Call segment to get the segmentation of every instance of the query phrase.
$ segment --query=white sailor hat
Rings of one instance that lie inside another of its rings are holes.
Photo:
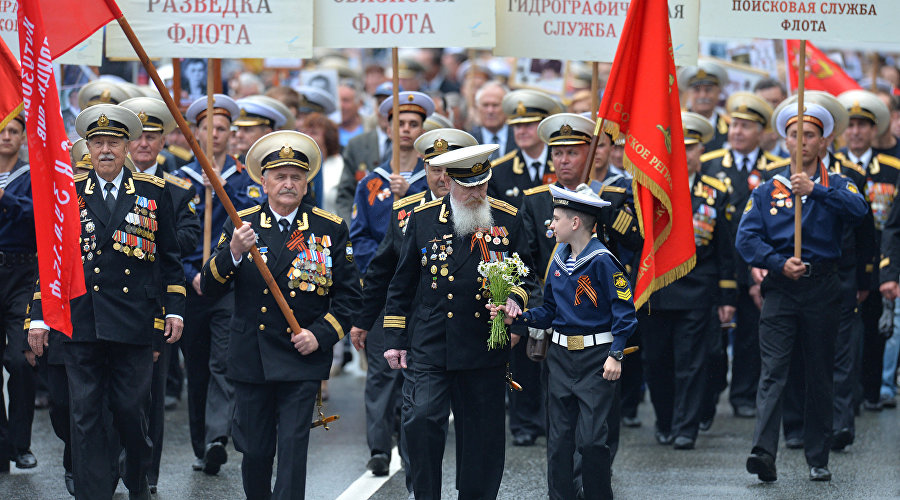
[[[773,110],[771,106],[765,100],[753,93],[744,91],[739,91],[730,95],[726,102],[726,110],[731,117],[760,123],[764,129],[770,128],[771,119]]]
[[[542,120],[539,125],[537,131],[541,140],[550,146],[561,146],[588,144],[592,141],[592,136],[595,124],[592,120],[578,114],[570,113],[560,113],[550,116]]]
[[[432,130],[424,133],[418,137],[414,144],[415,148],[423,158],[426,161],[445,153],[466,147],[478,145],[477,140],[470,134],[464,131],[448,127]]]
[[[142,123],[136,114],[130,110],[121,106],[112,104],[96,104],[82,111],[76,118],[76,131],[81,137],[88,139],[100,135],[112,136],[136,141],[142,135]]]
[[[91,156],[87,146],[86,140],[82,138],[75,141],[69,151],[72,166],[76,168],[93,169],[91,161]]]
[[[563,111],[561,103],[545,92],[529,89],[517,89],[506,94],[502,100],[502,108],[507,117],[507,124],[512,125],[522,123],[538,122],[549,116]]]
[[[142,130],[148,132],[159,132],[163,134],[167,134],[175,128],[175,121],[164,102],[158,98],[148,97],[136,97],[124,101],[119,105],[130,110],[136,114],[142,123]]]
[[[470,187],[477,186],[488,182],[492,175],[491,165],[488,157],[500,147],[495,144],[484,144],[466,147],[442,154],[430,160],[428,164],[438,167],[445,167],[448,176],[461,186]]]
[[[399,107],[399,112],[411,112],[416,113],[422,116],[423,121],[433,114],[435,106],[433,100],[426,94],[416,91],[406,91],[398,93]],[[390,117],[393,110],[393,98],[388,98],[383,101],[379,107],[379,111],[382,116]]]
[[[479,61],[472,62],[471,60],[466,60],[457,69],[457,81],[463,81],[470,72],[474,74],[477,73],[481,73],[489,80],[494,78],[494,72],[489,66]]]
[[[610,205],[610,202],[604,200],[597,195],[585,184],[581,184],[573,191],[552,184],[549,186],[554,208],[558,207],[571,209],[591,215],[597,216],[603,207]]]
[[[303,113],[309,113],[316,112],[328,115],[334,112],[336,109],[334,98],[331,94],[317,87],[309,86],[300,86],[295,89],[301,96],[298,112]]]
[[[239,127],[264,126],[272,128],[273,130],[281,128],[285,121],[284,116],[279,111],[268,105],[257,101],[249,100],[245,98],[236,101],[240,109],[239,115],[233,120],[232,125]]]
[[[311,182],[321,167],[321,152],[315,141],[309,136],[300,132],[284,130],[268,133],[256,141],[249,149],[246,158],[246,164],[249,175],[257,183],[261,183],[262,175],[265,170],[286,166],[293,166],[308,172],[307,182]]]
[[[849,115],[843,104],[830,94],[823,91],[812,90],[804,92],[804,103],[812,103],[817,104],[825,108],[831,115],[833,122],[832,135],[837,136],[841,135],[847,127],[849,123]],[[772,115],[774,123],[776,117],[787,107],[797,108],[798,95],[792,95],[780,103],[775,109]]]
[[[275,129],[288,130],[294,130],[296,125],[296,118],[294,114],[285,104],[278,100],[265,95],[250,95],[238,101],[239,105],[242,102],[252,102],[262,104],[277,111],[282,115],[283,119],[282,125]]]
[[[453,128],[452,122],[446,117],[437,113],[432,113],[424,122],[423,127],[426,132],[429,131],[445,128]]]
[[[834,125],[834,121],[832,116],[824,106],[813,103],[805,104],[804,117],[804,122],[812,123],[821,129],[824,137],[828,137],[832,133]],[[787,128],[798,121],[798,111],[797,106],[787,106],[781,110],[776,119],[776,131],[783,137],[787,137]]]
[[[423,66],[416,60],[408,58],[399,58],[398,65],[398,77],[406,79],[410,78],[414,78],[423,74],[425,70]]]
[[[712,139],[715,131],[708,119],[696,113],[686,111],[682,111],[681,115],[684,138],[684,144],[688,145],[700,143],[705,143]]]
[[[850,118],[856,118],[867,119],[877,126],[879,136],[885,133],[890,124],[890,110],[878,96],[869,91],[856,89],[844,92],[837,97],[838,100],[848,112]]]
[[[727,72],[723,66],[711,60],[699,60],[697,66],[688,66],[681,68],[678,72],[678,81],[681,87],[685,89],[689,87],[704,84],[708,84],[717,85],[723,88],[729,83]]]
[[[131,97],[127,91],[117,82],[107,79],[98,79],[89,82],[79,89],[78,98],[79,108],[83,110],[100,103],[113,104],[121,103]]]
[[[377,86],[373,94],[374,97],[388,97],[392,96],[393,87],[392,82],[388,81]],[[403,92],[402,85],[398,85],[398,92]]]
[[[233,120],[239,115],[240,109],[234,100],[223,94],[214,94],[213,108],[213,114],[225,116],[230,123]],[[208,115],[207,104],[207,96],[204,95],[193,102],[189,107],[185,115],[187,120],[198,125]]]

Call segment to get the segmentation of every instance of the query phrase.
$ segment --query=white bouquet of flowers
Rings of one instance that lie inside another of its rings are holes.
[[[483,287],[489,291],[491,303],[498,306],[505,305],[512,288],[521,284],[523,277],[527,276],[529,269],[525,266],[518,253],[514,253],[509,257],[496,261],[486,262],[482,261],[478,267],[478,272],[484,277]],[[487,343],[489,349],[496,349],[505,347],[510,342],[507,327],[504,323],[504,313],[500,311],[492,321],[491,332]]]

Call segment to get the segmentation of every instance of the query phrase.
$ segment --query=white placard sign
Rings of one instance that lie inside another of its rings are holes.
[[[611,62],[614,58],[630,1],[592,0],[496,0],[497,40],[494,55],[505,56],[567,60],[571,59],[602,62]],[[675,64],[681,66],[696,64],[698,53],[699,0],[668,0],[669,16],[674,52]]]
[[[896,25],[900,15],[900,0],[869,0],[865,2],[837,0],[705,0],[701,8],[701,36],[740,38],[804,39],[814,41],[844,41],[897,43],[898,37]]]
[[[277,57],[308,58],[312,56],[312,38],[313,0],[119,0],[118,5],[150,57],[225,58]],[[133,49],[118,26],[108,25],[107,30],[106,51],[109,58],[136,58]]]
[[[54,62],[64,64],[100,66],[102,59],[102,51],[103,31],[99,30],[84,41],[67,52],[57,57]],[[19,35],[17,29],[17,0],[0,0],[0,36],[15,57],[19,60]]]
[[[411,47],[426,48],[455,46],[460,47],[493,47],[495,42],[495,25],[494,2],[489,0],[392,0],[315,0],[315,47],[350,48]]]

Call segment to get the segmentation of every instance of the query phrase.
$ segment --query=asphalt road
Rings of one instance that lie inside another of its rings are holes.
[[[613,487],[617,499],[695,499],[699,498],[756,499],[900,499],[900,410],[889,410],[878,413],[865,412],[857,419],[857,441],[844,452],[832,454],[830,466],[835,478],[829,483],[810,483],[802,451],[781,448],[777,462],[779,481],[765,485],[744,470],[744,462],[749,451],[754,421],[734,418],[723,396],[715,423],[709,432],[701,433],[695,450],[679,451],[656,444],[652,431],[653,413],[649,401],[641,405],[642,428],[622,430],[622,442],[614,466]],[[308,499],[407,499],[402,469],[385,481],[366,472],[365,463],[368,456],[362,403],[363,377],[355,370],[331,379],[328,412],[341,414],[330,430],[314,429],[311,436],[307,489]],[[229,460],[216,477],[190,470],[193,459],[188,436],[186,405],[183,401],[175,410],[167,413],[162,469],[157,500],[207,500],[244,498],[240,475],[240,455],[229,446]],[[62,444],[52,431],[46,410],[36,412],[32,449],[38,460],[38,468],[0,475],[0,499],[69,499],[63,483]],[[519,448],[508,444],[505,471],[500,493],[502,499],[527,499],[546,498],[546,443],[541,437],[533,447]],[[443,498],[457,498],[454,486],[454,436],[452,425],[445,453]],[[120,483],[115,499],[127,499],[127,491]]]

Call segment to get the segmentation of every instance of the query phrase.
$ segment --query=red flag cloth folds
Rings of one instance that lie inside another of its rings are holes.
[[[44,21],[44,26],[51,52],[51,58],[55,58],[65,53],[86,39],[109,22],[123,15],[114,0],[39,0],[41,11],[52,14]],[[19,1],[20,5],[34,2],[25,2]]]
[[[68,142],[60,111],[58,92],[52,65],[52,55],[39,2],[20,2],[18,12],[21,71],[21,90],[27,119],[26,123],[39,268],[43,320],[49,326],[71,337],[72,331],[70,300],[85,293],[84,273],[81,263],[80,238],[81,233],[80,212],[68,151]]]
[[[605,119],[604,129],[617,138],[625,137],[624,164],[635,180],[636,209],[644,240],[635,286],[635,307],[640,308],[653,292],[687,274],[696,264],[690,193],[678,91],[666,0],[632,0],[627,15],[598,115]]]
[[[6,127],[7,124],[22,111],[23,107],[20,83],[21,75],[21,69],[18,62],[6,44],[0,38],[0,130]]]
[[[843,69],[809,41],[807,41],[806,58],[806,73],[804,85],[806,90],[815,90],[824,91],[836,96],[847,90],[861,89],[857,82],[843,71]],[[786,40],[787,61],[791,61],[788,68],[791,91],[797,91],[799,77],[798,73],[800,44],[800,40]]]

